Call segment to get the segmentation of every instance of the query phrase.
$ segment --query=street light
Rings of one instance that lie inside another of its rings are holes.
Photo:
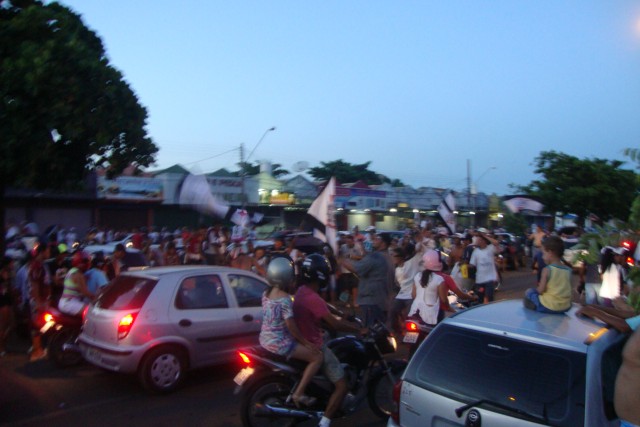
[[[245,182],[246,170],[248,166],[248,163],[252,155],[260,144],[264,139],[269,132],[277,130],[275,126],[265,130],[263,134],[245,160],[244,155],[243,145],[241,144],[240,149],[240,153],[241,175],[242,208],[244,209],[246,207],[247,199],[245,192]]]
[[[276,127],[273,127],[266,129],[262,136],[258,141],[252,150],[247,157],[246,162],[248,162],[252,155],[263,140],[269,132],[277,130],[276,129]]]

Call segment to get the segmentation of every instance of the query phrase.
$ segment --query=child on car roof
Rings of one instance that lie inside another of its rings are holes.
[[[572,293],[571,282],[571,277],[572,269],[562,264],[562,257],[564,250],[564,244],[561,238],[557,236],[548,236],[542,243],[542,248],[543,260],[547,264],[544,268],[537,288],[529,288],[525,293],[524,301],[524,306],[529,309],[540,312],[562,314],[571,308],[571,297]]]

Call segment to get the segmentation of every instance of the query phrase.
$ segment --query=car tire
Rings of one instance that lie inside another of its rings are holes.
[[[138,372],[139,379],[143,387],[148,391],[155,394],[160,394],[169,393],[175,390],[183,380],[187,369],[187,357],[185,353],[181,348],[174,346],[161,346],[152,349],[144,356],[140,365]]]
[[[388,375],[381,371],[376,373],[369,382],[368,399],[369,406],[374,414],[383,419],[387,419],[391,414],[395,408],[393,396],[394,383]],[[396,361],[390,363],[391,374],[395,381],[399,380],[403,373],[407,365],[407,361]]]

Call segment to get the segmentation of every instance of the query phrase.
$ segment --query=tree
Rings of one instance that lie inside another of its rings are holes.
[[[528,186],[520,187],[525,193],[538,197],[548,211],[553,212],[573,213],[578,216],[577,223],[582,226],[586,217],[590,214],[595,214],[604,221],[613,218],[624,219],[628,218],[631,205],[638,192],[638,182],[634,171],[620,169],[623,162],[615,160],[595,159],[580,159],[576,157],[553,151],[547,151],[541,153],[535,160],[535,173],[542,175],[544,179],[532,181]]]
[[[80,17],[69,9],[55,2],[45,5],[39,0],[4,0],[0,5],[0,131],[2,138],[0,156],[0,206],[7,187],[58,190],[81,190],[87,174],[98,166],[104,167],[114,176],[131,164],[141,168],[151,165],[158,150],[145,131],[147,113],[119,71],[110,65],[99,37],[84,25]],[[0,208],[0,220],[4,225],[4,212]]]
[[[369,170],[370,161],[360,164],[351,164],[339,159],[339,160],[328,162],[321,162],[321,166],[309,168],[309,174],[317,180],[328,180],[334,176],[338,181],[343,183],[354,182],[360,180],[370,185],[378,185],[384,183],[389,183],[394,186],[400,187],[405,185],[400,180],[396,179],[392,180],[385,176]]]

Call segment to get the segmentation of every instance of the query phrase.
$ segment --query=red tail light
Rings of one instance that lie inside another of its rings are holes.
[[[55,319],[54,316],[49,312],[45,312],[43,316],[44,323],[45,323],[56,320]]]
[[[123,316],[120,321],[118,327],[118,340],[123,339],[127,336],[130,331],[133,324],[136,318],[137,314],[128,314]]]
[[[419,331],[419,327],[417,323],[413,321],[409,320],[407,320],[406,319],[405,324],[406,331],[411,332],[417,332]]]
[[[238,351],[238,354],[242,361],[244,363],[248,366],[250,366],[252,362],[250,358],[247,354],[240,351]]]
[[[394,422],[399,425],[400,423],[400,399],[403,380],[399,380],[393,387],[393,391],[392,398],[394,403],[394,407],[391,413],[391,417]]]
[[[84,324],[84,322],[89,309],[89,305],[86,305],[83,310],[82,313],[82,320]]]
[[[633,258],[631,257],[627,257],[626,260],[626,262],[629,267],[633,267],[635,263]]]
[[[623,247],[627,249],[628,250],[630,250],[632,246],[632,243],[629,241],[623,241],[621,245]]]

